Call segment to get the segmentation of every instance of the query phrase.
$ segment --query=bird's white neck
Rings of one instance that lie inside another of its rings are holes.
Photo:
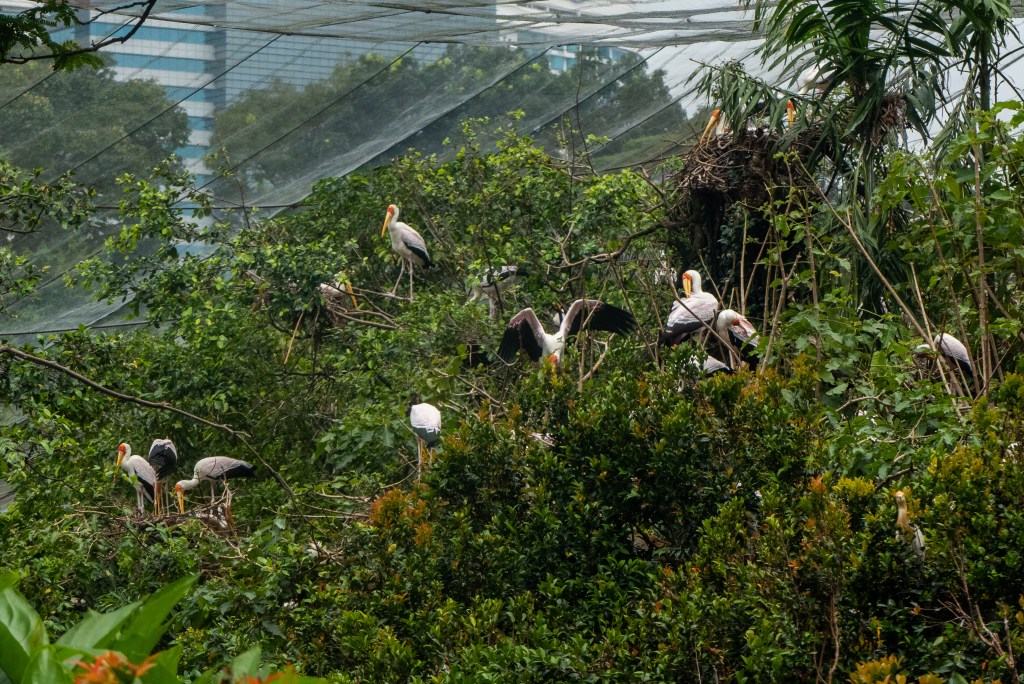
[[[194,488],[199,484],[200,480],[198,477],[194,477],[190,480],[183,480],[178,482],[177,486],[182,488],[184,490],[190,490]]]

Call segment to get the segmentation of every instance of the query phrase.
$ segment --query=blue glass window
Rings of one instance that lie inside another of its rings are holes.
[[[115,58],[118,66],[129,68],[142,68],[158,70],[179,71],[193,73],[202,73],[206,70],[207,60],[189,58],[124,54],[117,54]]]

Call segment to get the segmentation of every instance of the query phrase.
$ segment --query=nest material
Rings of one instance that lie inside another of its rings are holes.
[[[780,141],[779,134],[761,129],[749,129],[737,134],[730,133],[701,140],[692,148],[675,180],[676,187],[683,197],[714,197],[715,203],[722,205],[740,203],[753,208],[760,207],[770,200],[774,188],[799,183],[811,182],[809,178],[797,177],[792,166],[774,158]],[[796,151],[801,158],[809,157],[816,134],[811,130],[792,143],[789,149]]]
[[[346,326],[351,319],[354,310],[358,308],[356,298],[352,293],[341,288],[338,283],[322,283],[319,287],[324,304],[324,308],[332,324],[339,329]]]

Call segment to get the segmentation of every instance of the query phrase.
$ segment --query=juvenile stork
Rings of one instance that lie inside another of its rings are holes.
[[[170,439],[155,439],[151,446],[146,459],[156,474],[156,482],[154,499],[154,510],[157,515],[165,513],[164,502],[167,492],[162,483],[172,474],[177,465],[178,459],[176,447]]]
[[[719,308],[719,303],[715,295],[702,291],[702,278],[696,270],[687,270],[682,277],[685,298],[674,302],[667,318],[666,324],[659,337],[660,344],[667,346],[675,346],[697,331],[711,327]]]
[[[152,466],[143,457],[131,454],[131,446],[127,443],[121,443],[118,447],[118,453],[114,476],[114,482],[117,478],[117,469],[121,469],[132,479],[137,495],[137,509],[140,515],[144,513],[144,501],[148,498],[151,502],[155,501],[154,490],[157,480],[157,476]]]
[[[704,143],[711,139],[723,136],[729,133],[730,131],[721,110],[717,108],[712,111],[711,116],[700,138],[700,142]]]
[[[403,222],[398,221],[399,213],[399,208],[393,204],[388,206],[381,233],[382,237],[385,231],[389,232],[393,251],[400,255],[402,262],[402,269],[391,293],[393,295],[396,291],[404,271],[405,263],[409,263],[409,271],[410,301],[413,297],[413,269],[414,265],[427,269],[433,265],[428,253],[425,242],[420,234],[410,226]]]
[[[432,460],[432,448],[440,441],[441,433],[441,415],[439,409],[430,403],[419,403],[419,396],[414,396],[407,406],[407,412],[412,430],[416,437],[418,449],[418,457],[417,472],[421,474],[424,461],[424,454],[426,451],[428,465]]]
[[[535,363],[548,356],[556,365],[561,359],[567,340],[584,329],[603,330],[615,333],[625,333],[633,330],[636,325],[635,317],[628,311],[598,300],[577,299],[570,306],[564,316],[561,316],[559,330],[554,334],[547,333],[532,308],[524,309],[512,317],[507,326],[498,350],[498,356],[507,363],[513,362],[518,352],[523,349]]]
[[[474,284],[470,290],[470,301],[476,301],[487,298],[489,306],[489,314],[492,319],[496,316],[496,303],[515,282],[526,274],[524,269],[514,265],[503,267],[499,269],[489,269],[479,283]]]
[[[897,524],[896,537],[897,541],[909,542],[914,550],[918,555],[923,557],[926,548],[923,534],[918,526],[911,523],[909,519],[908,509],[906,497],[902,490],[897,490],[894,494],[897,506]]]
[[[751,367],[756,367],[760,361],[760,357],[757,351],[759,336],[756,330],[747,319],[732,309],[725,309],[719,312],[715,324],[715,329],[721,339],[727,341],[739,358]]]
[[[199,485],[200,481],[210,482],[211,506],[215,504],[214,482],[220,482],[225,490],[226,498],[225,512],[230,526],[234,526],[230,510],[231,493],[227,483],[228,479],[247,478],[254,476],[254,467],[248,462],[224,456],[202,458],[194,466],[192,479],[178,481],[175,486],[175,491],[177,495],[180,513],[184,514],[185,510],[184,501],[184,491],[192,489]]]

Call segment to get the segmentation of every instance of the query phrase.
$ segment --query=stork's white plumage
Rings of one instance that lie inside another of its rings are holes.
[[[909,542],[914,550],[918,555],[923,556],[926,548],[923,534],[919,527],[911,523],[909,519],[907,500],[903,491],[899,490],[895,492],[895,496],[897,507],[897,526],[896,537],[898,541],[902,541]]]
[[[410,226],[403,222],[398,221],[399,208],[393,204],[388,206],[384,223],[381,233],[382,237],[385,231],[389,232],[393,251],[400,255],[402,259],[402,268],[404,272],[405,262],[409,263],[410,301],[413,296],[413,265],[429,268],[432,264],[425,242],[420,234]],[[401,270],[392,293],[396,290],[402,275]]]
[[[114,477],[116,482],[118,468],[125,472],[132,480],[137,493],[137,509],[140,514],[144,513],[144,499],[155,500],[154,494],[157,476],[152,466],[143,457],[131,454],[131,446],[127,443],[121,443],[118,448],[118,454]]]
[[[568,339],[584,329],[603,330],[616,333],[625,333],[635,329],[635,319],[631,313],[620,308],[597,300],[578,299],[573,302],[561,320],[559,330],[554,334],[547,333],[532,308],[524,309],[511,318],[507,326],[498,350],[498,356],[509,364],[514,360],[519,350],[524,350],[534,362],[548,356],[556,363],[561,360],[565,345]]]
[[[210,482],[211,500],[211,506],[215,503],[214,483],[219,481],[227,492],[228,489],[227,480],[231,479],[252,477],[254,473],[254,467],[248,462],[230,457],[219,456],[200,459],[194,466],[192,479],[179,481],[175,486],[180,512],[184,514],[184,492],[195,488],[202,481]],[[226,508],[230,517],[230,502]]]
[[[731,345],[732,349],[742,361],[752,366],[757,366],[760,360],[757,350],[759,336],[755,328],[747,319],[737,312],[731,309],[723,309],[718,315],[715,324],[716,331],[720,337]]]
[[[422,473],[424,450],[428,455],[428,462],[432,459],[430,449],[440,441],[441,433],[441,414],[438,408],[431,404],[419,402],[417,396],[408,404],[407,411],[411,427],[417,439],[418,453],[418,471]]]
[[[835,69],[824,70],[821,65],[817,63],[813,63],[802,71],[797,77],[798,95],[804,96],[815,90],[819,95],[827,88],[835,74]]]
[[[731,366],[712,356],[709,354],[701,365],[695,358],[694,365],[700,365],[702,373],[709,377],[719,373],[733,374],[734,370]]]
[[[915,356],[933,358],[936,353],[943,358],[953,376],[951,391],[966,394],[971,394],[971,386],[974,376],[973,366],[970,359],[970,355],[965,345],[958,339],[947,333],[940,333],[934,337],[932,343],[919,345],[914,351]]]
[[[660,344],[671,346],[677,345],[693,333],[711,327],[719,308],[719,303],[715,295],[703,291],[701,276],[696,270],[688,270],[682,276],[685,298],[674,302],[667,318],[665,327],[660,335]]]
[[[177,465],[178,459],[176,447],[171,439],[155,439],[152,443],[146,459],[156,473],[156,481],[154,501],[154,508],[157,515],[164,512],[164,495],[166,491],[162,484],[173,472]]]

